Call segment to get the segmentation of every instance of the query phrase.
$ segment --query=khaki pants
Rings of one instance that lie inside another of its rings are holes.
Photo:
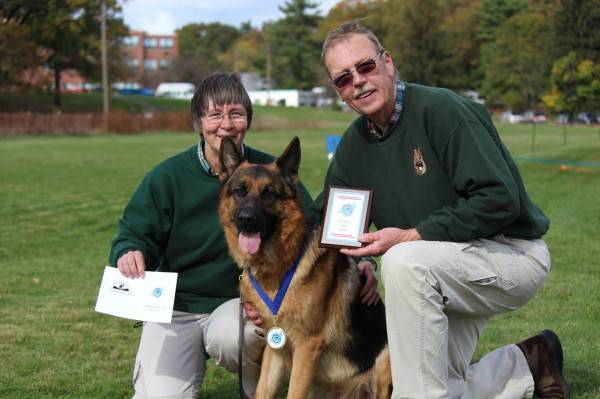
[[[385,290],[387,328],[392,364],[393,386],[393,398],[452,398],[475,399],[500,398],[512,399],[532,397],[534,388],[532,377],[523,354],[514,343],[485,355],[477,364],[469,365],[481,334],[492,315],[516,309],[528,302],[543,285],[550,269],[550,255],[543,240],[523,240],[498,236],[491,240],[481,239],[465,243],[418,241],[396,244],[383,257],[381,274]]]
[[[161,323],[145,322],[143,327],[133,375],[133,381],[135,389],[134,399],[151,398],[197,398],[202,384],[206,368],[206,360],[210,357],[214,359],[216,364],[232,372],[238,372],[239,302],[239,298],[226,302],[209,314],[197,314],[174,311],[171,324]],[[260,371],[260,363],[265,340],[256,333],[257,328],[249,320],[245,327],[243,371],[245,393],[253,398]]]

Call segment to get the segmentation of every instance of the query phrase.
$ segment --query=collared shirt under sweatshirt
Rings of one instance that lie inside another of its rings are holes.
[[[528,196],[517,168],[508,151],[502,143],[487,110],[482,106],[445,89],[428,87],[415,84],[406,84],[404,103],[400,118],[386,136],[378,138],[369,133],[366,117],[360,116],[350,125],[339,144],[326,175],[324,190],[330,185],[374,189],[371,220],[377,228],[394,227],[405,229],[416,228],[424,240],[463,242],[478,238],[488,238],[499,234],[526,239],[540,238],[549,228],[549,220]],[[322,214],[325,204],[325,190],[313,204],[313,210]]]

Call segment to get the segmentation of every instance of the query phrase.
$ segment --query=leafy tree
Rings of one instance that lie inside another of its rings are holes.
[[[318,4],[305,0],[289,0],[278,8],[285,14],[282,19],[265,24],[263,28],[266,39],[267,51],[271,52],[272,76],[278,87],[287,88],[310,89],[319,83],[318,75],[321,43],[317,40],[317,29],[321,18],[316,10]]]
[[[547,33],[551,29],[545,16],[538,13],[520,13],[507,20],[497,31],[495,44],[496,52],[485,73],[484,89],[489,98],[500,102],[512,108],[522,109],[536,106],[541,96],[546,90],[548,86],[548,78],[552,65],[552,60],[549,55],[551,47],[551,38]]]
[[[388,2],[384,7],[385,13],[388,17],[384,20],[387,32],[384,40],[396,63],[401,79],[413,82],[434,85],[440,85],[448,68],[449,56],[446,49],[442,44],[445,39],[441,26],[446,10],[445,2],[441,0],[406,0],[400,3]],[[386,7],[397,8],[397,10],[393,10]]]
[[[240,34],[245,34],[255,30],[252,25],[250,20],[246,21],[243,21],[240,25],[240,26],[239,30]]]
[[[28,39],[29,31],[28,27],[20,24],[13,20],[6,20],[0,26],[0,81],[2,86],[9,87],[14,85],[18,86],[24,84],[21,78],[24,72],[35,68],[42,64],[42,58],[38,51],[37,47]]]
[[[227,51],[219,56],[219,61],[228,69],[237,72],[255,72],[259,73],[264,70],[265,59],[264,52],[264,36],[262,32],[258,30],[252,29],[247,31],[233,42]]]
[[[600,0],[559,0],[559,6],[557,11],[554,15],[555,35],[554,35],[559,57],[566,56],[570,51],[575,51],[578,56],[598,62],[600,61]]]
[[[550,110],[556,113],[567,113],[571,116],[580,111],[592,109],[593,110],[600,108],[600,63],[587,59],[578,59],[577,54],[573,51],[555,62],[552,68],[551,80],[552,84],[551,90],[543,97],[544,102]]]
[[[483,86],[483,81],[485,73],[496,54],[496,31],[503,23],[513,16],[524,11],[528,8],[527,0],[481,0],[479,18],[480,16],[480,28],[477,32],[477,36],[481,42],[479,69],[476,71],[475,78],[479,87]],[[482,89],[483,94],[487,96],[484,87]]]
[[[444,51],[448,56],[448,67],[446,72],[441,78],[441,85],[453,89],[460,90],[478,88],[478,70],[480,59],[481,40],[476,32],[480,30],[480,0],[460,0],[450,6],[444,18],[441,29],[445,38],[443,42]]]
[[[101,75],[100,60],[100,2],[93,0],[59,0],[35,1],[14,0],[6,2],[3,6],[3,14],[28,28],[27,38],[38,48],[44,64],[53,70],[54,80],[54,106],[60,109],[61,101],[60,92],[61,80],[61,72],[67,69],[74,69],[84,76],[90,78],[97,78]],[[110,39],[109,47],[109,59],[113,60],[112,66],[114,71],[118,70],[120,58],[119,43],[121,38],[127,34],[127,29],[116,15],[120,8],[115,0],[106,0],[107,10],[107,28]]]
[[[174,73],[177,79],[197,83],[201,81],[204,77],[218,70],[224,69],[224,66],[219,57],[227,51],[230,46],[240,35],[240,31],[233,26],[220,23],[192,23],[184,26],[177,31],[179,44],[179,58],[174,64]]]
[[[513,16],[527,9],[528,5],[527,0],[481,0],[480,12],[481,24],[481,28],[477,36],[486,41],[494,41],[496,37],[496,31],[500,25]]]
[[[325,39],[328,33],[336,28],[346,21],[360,19],[362,24],[370,29],[377,35],[384,33],[379,11],[383,2],[376,0],[365,0],[361,1],[351,0],[342,0],[337,3],[319,23],[317,35],[318,40],[322,43]]]

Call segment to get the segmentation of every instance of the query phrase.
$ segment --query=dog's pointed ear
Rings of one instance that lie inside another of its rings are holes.
[[[219,156],[220,164],[220,168],[219,179],[223,182],[229,179],[238,166],[242,163],[245,159],[240,150],[234,142],[229,137],[224,137],[221,142]]]
[[[283,175],[287,177],[297,178],[298,174],[301,155],[300,144],[299,139],[296,135],[292,140],[282,155],[276,160],[276,164],[280,170]]]

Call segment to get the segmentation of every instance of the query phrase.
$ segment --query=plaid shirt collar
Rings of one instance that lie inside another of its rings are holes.
[[[211,168],[204,156],[203,152],[204,142],[202,138],[199,139],[197,146],[197,155],[200,163],[205,172],[209,174],[214,176],[218,176],[218,173]],[[245,144],[241,144],[240,149],[242,153],[242,155],[246,156],[246,148]]]
[[[396,123],[399,119],[402,111],[404,99],[406,84],[400,81],[397,81],[396,94],[396,100],[393,112],[391,116],[390,121],[385,131],[381,129],[373,122],[369,119],[367,119],[367,126],[370,134],[377,138],[382,138],[387,136],[391,131],[394,127]]]

